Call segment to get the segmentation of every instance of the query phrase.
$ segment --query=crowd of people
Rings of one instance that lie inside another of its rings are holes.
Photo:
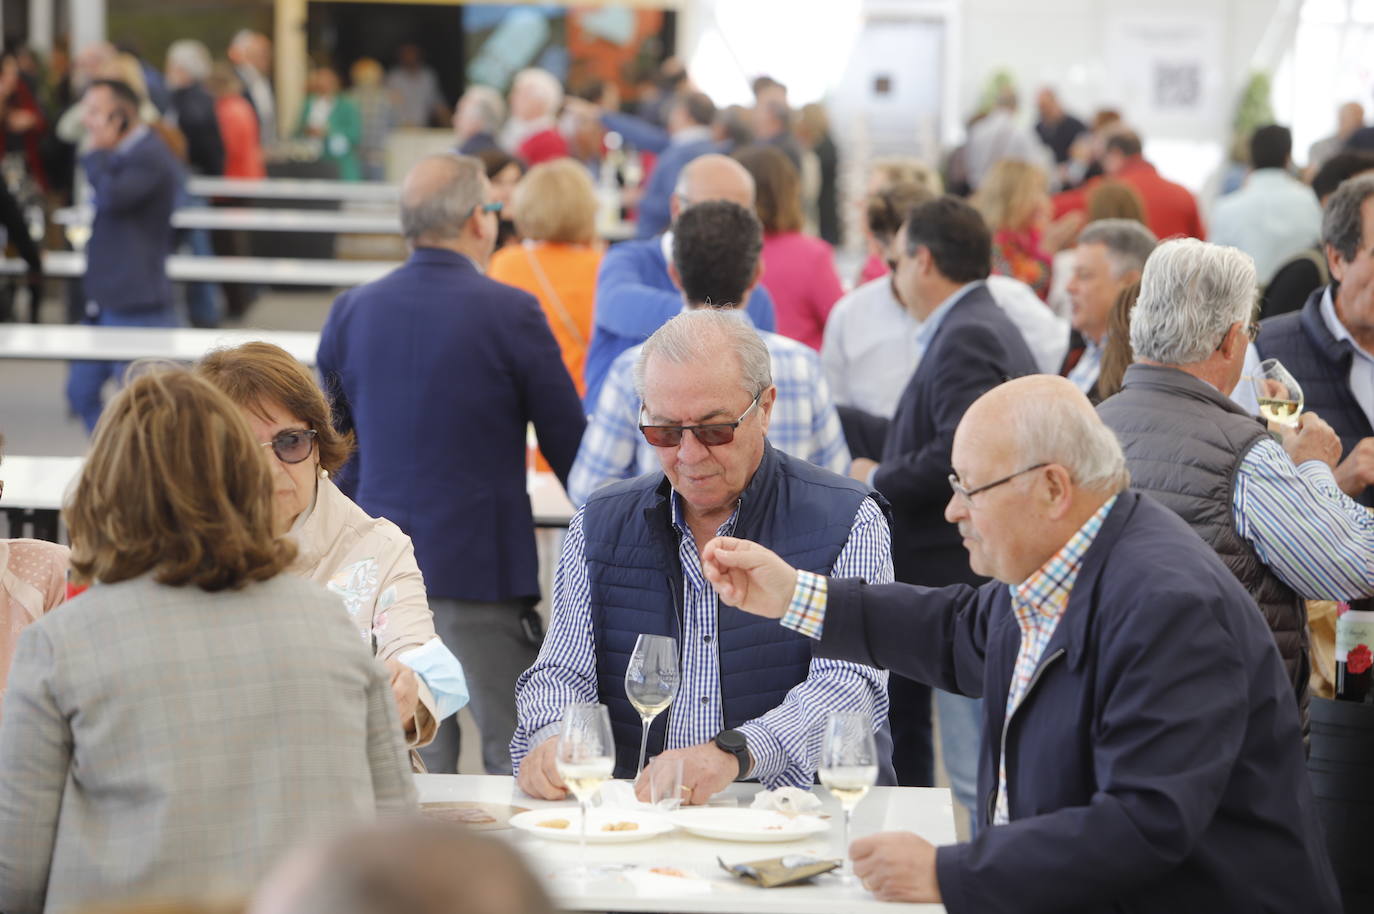
[[[472,709],[484,766],[540,800],[568,796],[555,757],[564,708],[582,701],[608,706],[619,777],[634,777],[643,721],[619,685],[639,634],[677,638],[682,697],[648,729],[649,773],[681,762],[685,802],[700,805],[737,780],[807,788],[815,782],[826,714],[856,711],[876,736],[879,784],[933,785],[936,712],[944,767],[969,821],[969,841],[938,848],[910,833],[864,836],[849,849],[864,887],[883,900],[943,902],[949,911],[1341,910],[1340,893],[1305,767],[1312,653],[1306,601],[1374,597],[1374,163],[1352,111],[1299,177],[1287,128],[1266,124],[1249,137],[1250,176],[1203,221],[1194,195],[1153,168],[1140,135],[1110,110],[1085,125],[1044,89],[1033,129],[1004,90],[941,170],[914,159],[874,160],[858,207],[866,258],[859,277],[841,276],[837,149],[817,111],[793,113],[780,82],[758,78],[753,109],[719,109],[670,61],[651,106],[571,96],[550,72],[522,70],[503,93],[473,85],[456,101],[453,152],[423,157],[403,178],[398,207],[408,258],[387,276],[339,294],[321,331],[316,374],[267,342],[212,352],[191,369],[74,363],[67,394],[94,437],[65,513],[71,547],[22,540],[0,542],[0,911],[71,911],[116,897],[245,896],[256,912],[438,911],[460,889],[475,911],[548,911],[546,894],[504,845],[415,820],[413,771],[456,772],[459,708]],[[93,211],[82,319],[97,325],[173,326],[180,321],[164,265],[186,172],[262,171],[261,137],[278,136],[266,38],[242,32],[220,67],[196,41],[172,44],[163,83],[113,45],[82,49],[68,98]],[[334,69],[315,68],[299,129],[346,178],[375,176],[376,117],[421,124],[449,117],[433,74],[410,46],[392,73],[360,60],[345,93]],[[543,595],[527,481],[528,430],[576,507]],[[652,164],[645,181],[616,196],[639,236],[607,247],[598,239],[599,159],[612,132]],[[1252,382],[1262,358],[1279,358],[1307,394],[1296,424],[1265,423]],[[0,94],[45,97],[13,74],[1,59]]]

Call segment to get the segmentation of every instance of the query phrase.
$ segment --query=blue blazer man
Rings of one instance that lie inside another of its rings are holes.
[[[90,238],[85,250],[87,264],[84,282],[86,296],[103,310],[122,312],[150,311],[167,307],[173,299],[165,261],[173,248],[172,211],[183,180],[182,168],[161,138],[144,124],[133,127],[115,148],[94,150],[83,157],[82,163],[93,192],[94,215]]]
[[[185,179],[180,165],[162,139],[138,118],[139,99],[127,84],[112,80],[95,80],[84,94],[82,122],[93,149],[81,161],[92,188],[94,214],[91,235],[85,250],[86,270],[84,275],[85,323],[107,326],[171,327],[178,324],[165,264],[174,243],[171,215]],[[93,430],[102,410],[101,390],[109,379],[123,374],[122,363],[86,360],[71,363],[66,390],[71,409],[81,417],[88,431]]]
[[[411,537],[434,612],[436,633],[471,671],[471,702],[481,735],[487,773],[509,773],[508,743],[515,726],[514,683],[538,653],[538,618],[530,609],[539,597],[534,527],[526,483],[526,429],[533,422],[541,450],[561,481],[565,482],[586,425],[579,398],[536,298],[488,278],[481,272],[497,238],[499,220],[481,162],[471,157],[438,154],[417,162],[401,187],[401,220],[413,253],[402,266],[381,279],[346,292],[337,299],[321,335],[317,365],[345,429],[356,432],[358,448],[345,488],[369,514],[389,518]],[[423,756],[431,771],[454,772],[458,753],[457,726],[446,721]]]

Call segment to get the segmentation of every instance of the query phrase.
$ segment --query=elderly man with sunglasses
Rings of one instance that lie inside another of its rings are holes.
[[[1244,588],[1173,512],[1128,486],[1129,477],[1120,445],[1068,379],[1041,376],[1014,380],[983,395],[965,412],[954,439],[945,519],[958,530],[974,571],[995,579],[979,587],[957,584],[937,589],[819,577],[753,543],[723,538],[704,545],[703,571],[723,600],[815,638],[817,655],[878,665],[945,689],[985,697],[978,771],[978,814],[984,826],[971,841],[937,848],[915,834],[891,832],[862,837],[849,847],[856,873],[881,901],[942,902],[950,913],[1116,912],[1293,911],[1334,914],[1341,908],[1308,777],[1296,703],[1268,629]]]
[[[1135,484],[1178,513],[1223,559],[1263,611],[1290,675],[1296,699],[1306,719],[1310,667],[1305,599],[1348,600],[1374,595],[1374,516],[1341,491],[1333,474],[1341,456],[1341,440],[1324,420],[1311,411],[1293,417],[1293,425],[1265,424],[1230,399],[1241,380],[1254,307],[1255,269],[1251,256],[1237,249],[1180,238],[1162,243],[1144,264],[1139,298],[1131,315],[1131,340],[1137,363],[1127,367],[1121,392],[1101,403],[1099,414],[1121,441]]]
[[[778,399],[767,348],[753,327],[732,312],[707,309],[680,313],[645,343],[634,368],[643,409],[640,430],[657,455],[662,470],[598,490],[572,520],[557,573],[551,627],[537,660],[516,685],[519,721],[510,749],[521,789],[537,798],[556,799],[567,793],[554,761],[560,718],[568,703],[601,701],[608,706],[616,740],[616,777],[635,776],[642,721],[624,694],[625,671],[639,634],[676,637],[682,681],[674,702],[649,730],[650,768],[681,759],[686,802],[701,804],[736,779],[758,779],[769,787],[812,785],[817,767],[821,731],[829,711],[857,711],[870,716],[882,757],[880,782],[891,783],[885,675],[869,666],[815,659],[809,639],[750,617],[717,599],[701,573],[698,547],[719,534],[732,533],[760,539],[805,568],[878,582],[892,580],[887,505],[872,489],[774,449],[765,439]]]

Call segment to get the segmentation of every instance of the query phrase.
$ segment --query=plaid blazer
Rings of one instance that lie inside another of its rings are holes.
[[[304,839],[338,831],[381,814],[414,809],[415,792],[387,677],[371,657],[335,597],[311,583],[284,574],[236,591],[208,593],[194,587],[167,587],[145,577],[95,587],[29,626],[19,640],[0,722],[0,909],[9,914],[66,911],[93,900],[246,892],[284,851]]]

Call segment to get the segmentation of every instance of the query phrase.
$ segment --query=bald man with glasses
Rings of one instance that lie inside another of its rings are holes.
[[[767,345],[737,312],[707,309],[684,312],[660,328],[642,347],[633,373],[641,402],[639,432],[656,453],[659,470],[598,489],[572,520],[557,571],[551,625],[538,659],[517,683],[518,724],[510,749],[520,788],[535,798],[560,799],[567,794],[554,762],[560,719],[569,702],[604,702],[609,708],[616,747],[616,777],[635,776],[642,721],[625,696],[624,676],[639,634],[675,637],[682,680],[675,701],[649,730],[650,775],[666,761],[681,759],[686,802],[701,804],[735,780],[755,778],[770,788],[813,784],[822,728],[829,711],[859,711],[871,719],[882,757],[880,783],[892,783],[885,674],[864,665],[816,659],[808,638],[765,623],[718,601],[701,572],[698,548],[724,532],[756,537],[807,568],[875,582],[892,580],[887,504],[873,489],[775,449],[765,440],[778,400]]]

